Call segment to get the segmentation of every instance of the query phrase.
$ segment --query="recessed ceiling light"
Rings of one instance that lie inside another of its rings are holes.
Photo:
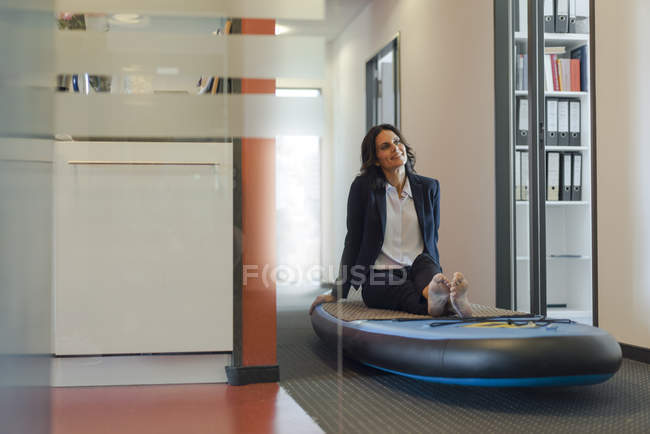
[[[162,75],[178,75],[180,70],[176,67],[158,67],[156,70],[157,74]]]
[[[290,31],[290,28],[286,26],[277,24],[275,26],[275,35],[279,35],[287,33]]]
[[[321,93],[320,89],[310,88],[276,88],[275,97],[296,97],[311,98],[315,98],[320,97]]]
[[[140,23],[141,19],[141,16],[137,14],[113,14],[113,19],[119,22],[126,24],[136,24]]]

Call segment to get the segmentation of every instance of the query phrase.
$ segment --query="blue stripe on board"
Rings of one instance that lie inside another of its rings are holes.
[[[394,374],[403,376],[423,381],[445,384],[468,386],[491,387],[542,387],[565,386],[590,385],[601,383],[611,378],[615,374],[585,375],[529,378],[464,378],[432,377],[409,374],[384,368],[372,364],[364,363],[368,366]]]

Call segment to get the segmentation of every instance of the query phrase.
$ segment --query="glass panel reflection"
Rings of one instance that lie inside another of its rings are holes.
[[[592,321],[591,194],[590,182],[591,126],[588,53],[589,49],[589,0],[565,0],[556,2],[545,1],[544,67],[545,115],[547,128],[545,137],[547,174],[546,199],[546,225],[547,305],[549,317],[566,318],[591,325]]]

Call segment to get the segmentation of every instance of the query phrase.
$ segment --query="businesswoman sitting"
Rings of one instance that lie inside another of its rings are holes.
[[[386,123],[371,128],[363,140],[361,147],[361,174],[356,177],[351,186],[347,206],[347,232],[337,286],[331,293],[318,296],[310,308],[310,314],[318,304],[347,297],[351,285],[362,288],[362,299],[368,307],[406,311],[411,313],[438,316],[453,312],[462,317],[471,316],[471,306],[467,297],[468,283],[461,273],[455,272],[451,281],[442,274],[437,246],[439,222],[439,181],[414,173],[415,155],[397,128]]]

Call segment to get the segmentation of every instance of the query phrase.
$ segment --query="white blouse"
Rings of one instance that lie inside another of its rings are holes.
[[[400,198],[395,187],[388,183],[386,185],[386,224],[382,249],[374,265],[375,269],[398,268],[412,265],[415,258],[424,251],[423,240],[408,178],[407,178]]]

